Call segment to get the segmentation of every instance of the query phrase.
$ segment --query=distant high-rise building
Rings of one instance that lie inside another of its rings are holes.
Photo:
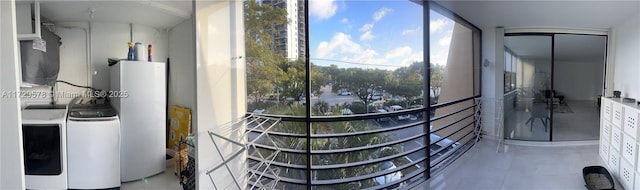
[[[274,50],[283,52],[285,57],[292,60],[304,59],[305,53],[305,22],[304,1],[292,0],[265,0],[264,3],[271,6],[285,9],[287,12],[287,17],[288,23],[285,25],[280,25],[275,28],[279,34],[274,36],[275,42]]]

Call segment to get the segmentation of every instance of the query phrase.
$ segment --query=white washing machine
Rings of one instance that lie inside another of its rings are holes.
[[[103,102],[89,101],[83,101],[83,99],[76,99],[69,106],[69,113],[67,122],[68,160],[68,187],[71,189],[100,189],[120,187],[120,123],[116,112],[110,105]]]
[[[26,189],[68,189],[67,182],[67,174],[68,176],[67,163],[66,114],[67,110],[65,105],[37,105],[27,107],[22,112],[23,150],[25,173],[25,185]]]

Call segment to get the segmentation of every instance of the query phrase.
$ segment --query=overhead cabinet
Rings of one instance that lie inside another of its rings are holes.
[[[17,1],[16,4],[16,16],[17,32],[17,36],[18,40],[32,40],[41,38],[41,31],[40,8],[40,1]]]

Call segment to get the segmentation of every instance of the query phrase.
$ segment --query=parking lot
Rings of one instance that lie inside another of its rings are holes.
[[[322,101],[326,102],[332,106],[336,105],[349,104],[353,103],[354,101],[361,100],[355,94],[349,95],[340,95],[334,92],[329,84],[321,88],[322,93],[318,96],[311,97],[311,105],[313,105],[317,102]],[[413,126],[415,127],[405,128],[405,129],[388,132],[386,134],[390,135],[393,140],[397,140],[405,138],[409,138],[424,132],[424,127],[420,126]],[[365,122],[370,125],[375,126],[382,128],[386,128],[418,122],[421,120],[409,120],[411,119],[399,120],[396,116],[390,119],[385,121],[367,120]],[[402,148],[405,152],[420,147],[424,146],[425,141],[424,138],[420,138],[403,143]],[[406,157],[414,161],[425,156],[422,154],[418,153],[416,154],[411,154]]]
[[[353,102],[355,100],[359,100],[359,98],[352,94],[351,96],[342,96],[332,91],[332,86],[330,85],[326,85],[321,88],[322,93],[318,96],[312,97],[311,100],[311,105],[314,105],[316,102],[321,101],[327,102],[330,105],[336,105],[336,104],[340,105],[345,103],[349,104]]]

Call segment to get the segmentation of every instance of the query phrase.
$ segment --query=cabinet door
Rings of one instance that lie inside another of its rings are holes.
[[[601,110],[602,118],[607,121],[611,121],[612,113],[613,110],[612,103],[609,99],[606,98],[602,98],[602,106]]]
[[[622,126],[623,118],[623,107],[622,105],[618,103],[614,103],[613,108],[612,122],[614,126],[621,128],[623,125]]]
[[[615,150],[619,151],[622,144],[622,131],[619,129],[615,127],[613,127],[612,130],[611,148],[611,149],[615,149]]]
[[[634,183],[635,183],[634,187],[636,187],[633,189],[640,189],[640,174],[636,172],[635,174],[635,178]]]
[[[609,170],[611,171],[610,173],[615,175],[618,176],[618,172],[620,167],[620,157],[619,152],[613,149],[610,149],[609,152]]]
[[[628,107],[624,107],[624,132],[626,133],[635,139],[636,137],[637,139],[638,118],[638,113],[635,109]]]
[[[620,169],[619,178],[618,178],[625,189],[633,189],[633,186],[635,178],[635,173],[632,165],[630,164],[625,161],[621,161],[620,165]]]
[[[18,40],[32,40],[41,38],[40,13],[40,5],[38,1],[20,1],[16,3],[16,14],[17,36]]]
[[[634,166],[636,162],[637,148],[636,143],[634,138],[631,138],[631,136],[625,134],[623,140],[622,148],[621,153],[622,153],[622,157]]]
[[[600,142],[600,150],[599,148],[600,155],[605,163],[608,163],[609,159],[609,147],[610,149],[609,143],[605,142]]]
[[[600,129],[601,138],[600,140],[608,143],[611,139],[611,133],[612,127],[610,123],[610,122],[603,120],[601,122],[601,131]]]

